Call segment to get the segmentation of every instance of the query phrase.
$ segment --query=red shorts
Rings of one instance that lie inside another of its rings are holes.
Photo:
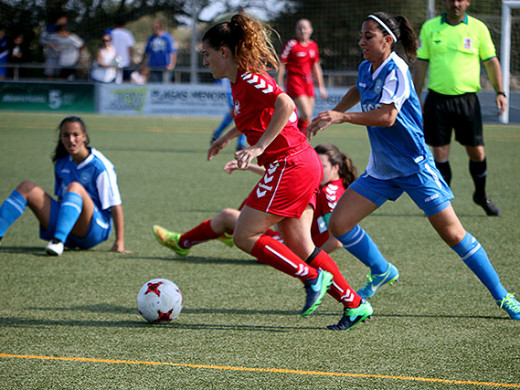
[[[294,99],[302,95],[310,97],[315,97],[314,84],[311,75],[304,76],[291,73],[287,75],[286,84],[286,92],[290,97]]]
[[[253,189],[244,204],[257,210],[284,217],[299,218],[307,206],[315,204],[315,196],[318,192],[323,173],[322,164],[315,150],[311,146],[295,154],[280,159],[266,165],[266,173]]]

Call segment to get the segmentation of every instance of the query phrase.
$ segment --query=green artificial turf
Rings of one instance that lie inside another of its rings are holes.
[[[60,257],[47,257],[44,252],[45,242],[39,239],[37,221],[29,210],[10,228],[0,245],[0,389],[439,389],[520,388],[520,321],[511,321],[460,259],[444,244],[406,194],[396,202],[389,202],[361,223],[387,258],[400,269],[400,282],[383,288],[371,301],[375,311],[371,319],[347,332],[331,332],[325,327],[340,320],[341,306],[328,296],[315,314],[303,320],[298,314],[305,300],[301,282],[266,266],[257,264],[251,256],[216,241],[195,246],[188,257],[180,258],[156,242],[150,229],[154,223],[182,233],[227,207],[237,208],[258,179],[255,175],[241,171],[229,176],[222,168],[233,155],[234,143],[212,162],[205,161],[210,135],[219,120],[84,115],[93,144],[115,164],[123,201],[126,246],[132,254],[109,253],[113,238],[90,251],[67,251]],[[520,197],[519,162],[520,126],[485,125],[489,192],[504,216],[492,219],[471,201],[473,187],[464,150],[455,142],[452,147],[454,206],[463,224],[484,245],[506,288],[520,295]],[[21,180],[31,180],[53,193],[53,172],[50,158],[57,139],[58,114],[0,113],[0,201],[6,198]],[[159,326],[146,323],[136,311],[136,295],[142,284],[157,276],[173,280],[184,294],[184,310],[174,323]],[[369,148],[365,128],[341,125],[330,128],[312,140],[312,144],[332,142],[349,155],[362,173],[368,160]],[[367,268],[342,249],[331,255],[355,289],[365,284]]]

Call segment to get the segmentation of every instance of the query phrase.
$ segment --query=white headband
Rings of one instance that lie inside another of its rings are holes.
[[[395,44],[397,41],[397,39],[395,35],[394,34],[383,21],[374,15],[369,15],[368,18],[370,18],[374,20],[380,24],[388,33],[392,38]]]

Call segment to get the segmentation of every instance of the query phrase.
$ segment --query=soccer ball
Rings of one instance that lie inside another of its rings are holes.
[[[183,306],[183,297],[181,292],[177,285],[171,281],[166,279],[158,278],[149,281],[142,286],[137,295],[137,307],[140,314],[150,323],[170,322],[176,319],[179,315]]]

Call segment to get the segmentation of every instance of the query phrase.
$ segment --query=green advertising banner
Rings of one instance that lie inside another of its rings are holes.
[[[0,83],[0,110],[35,111],[70,112],[95,113],[94,84],[71,83],[23,82],[13,82],[5,81]]]

